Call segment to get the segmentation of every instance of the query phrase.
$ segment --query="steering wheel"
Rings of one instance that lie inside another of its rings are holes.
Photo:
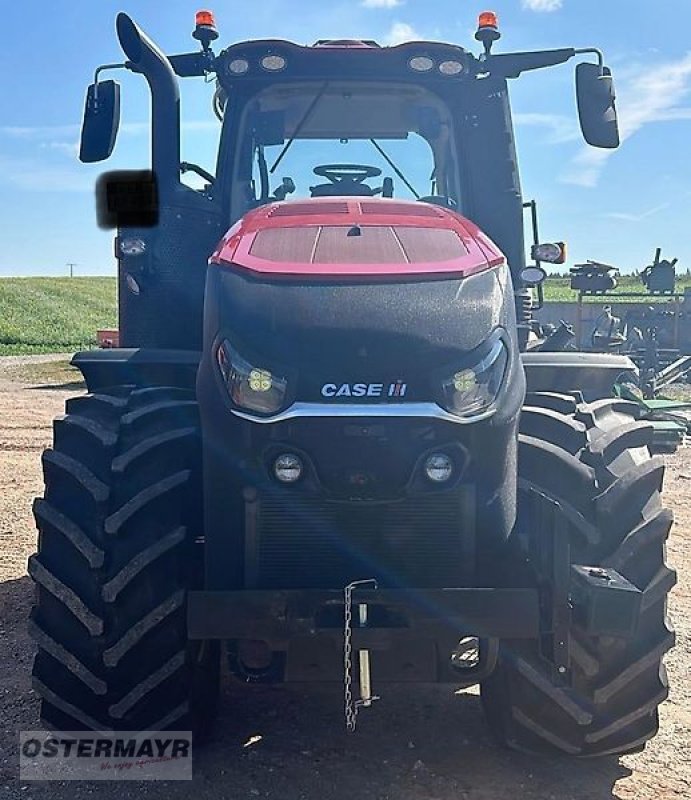
[[[376,167],[366,165],[354,164],[329,164],[315,167],[313,171],[317,176],[325,178],[333,184],[337,185],[343,183],[355,183],[360,184],[367,179],[377,177],[382,174],[382,170]]]

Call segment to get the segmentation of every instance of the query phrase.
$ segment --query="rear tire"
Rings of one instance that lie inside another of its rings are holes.
[[[633,640],[587,634],[574,623],[571,633],[571,673],[565,686],[554,682],[552,665],[542,656],[538,641],[503,641],[496,671],[482,684],[482,701],[492,733],[504,744],[523,751],[593,757],[639,751],[658,731],[658,706],[669,694],[663,656],[675,643],[666,615],[666,598],[677,577],[665,564],[665,542],[672,524],[672,512],[660,504],[664,467],[660,457],[651,457],[648,448],[652,438],[652,426],[636,421],[636,405],[618,400],[605,400],[579,405],[571,396],[546,393],[529,394],[521,418],[519,442],[519,518],[514,536],[524,543],[531,525],[528,492],[534,488],[559,502],[569,530],[572,563],[614,568],[644,592],[638,628]]]
[[[219,649],[216,643],[188,643],[186,632],[186,591],[200,583],[202,562],[201,527],[201,489],[198,410],[193,394],[179,389],[121,387],[67,401],[67,414],[54,423],[54,447],[43,454],[45,497],[35,500],[34,511],[39,534],[38,553],[29,559],[29,572],[36,583],[37,599],[28,627],[38,646],[33,669],[33,686],[42,698],[41,717],[50,728],[65,730],[191,730],[203,735],[212,721],[219,681]]]

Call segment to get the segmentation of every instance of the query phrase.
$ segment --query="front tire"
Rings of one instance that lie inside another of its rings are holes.
[[[666,615],[666,598],[677,577],[665,564],[665,545],[672,523],[672,512],[660,504],[664,467],[660,457],[649,457],[652,427],[635,419],[636,405],[617,400],[603,400],[584,405],[565,395],[538,393],[529,396],[522,413],[519,441],[519,518],[515,535],[525,541],[531,528],[529,493],[534,488],[558,502],[569,532],[572,563],[614,568],[643,592],[638,628],[633,639],[588,635],[574,623],[571,632],[571,674],[563,686],[553,679],[553,666],[542,656],[538,641],[502,641],[498,668],[482,686],[482,701],[491,730],[502,743],[523,751],[584,756],[619,754],[640,750],[658,731],[658,706],[669,694],[663,656],[675,643]]]
[[[201,489],[198,410],[193,394],[179,389],[121,387],[67,401],[67,414],[54,423],[54,447],[44,453],[45,496],[33,504],[39,535],[38,553],[29,559],[29,572],[36,584],[37,598],[28,627],[39,648],[33,666],[33,684],[41,699],[41,717],[49,727],[61,730],[140,730],[191,729],[204,734],[213,716],[219,675],[219,651],[216,644],[189,644],[186,633],[186,591],[199,583],[201,572]]]

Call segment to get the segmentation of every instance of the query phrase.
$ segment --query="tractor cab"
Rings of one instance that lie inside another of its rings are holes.
[[[219,154],[218,172],[226,190],[233,217],[261,204],[289,197],[380,197],[431,201],[449,207],[459,207],[462,193],[462,148],[458,116],[459,82],[469,81],[470,63],[462,48],[429,43],[388,48],[349,42],[324,42],[312,47],[275,42],[236,44],[223,54],[226,66],[219,75],[215,109],[227,129]]]
[[[205,263],[224,233],[250,211],[270,203],[309,198],[362,198],[424,202],[461,213],[496,243],[507,258],[515,290],[525,295],[527,287],[521,276],[525,267],[524,212],[508,95],[508,82],[527,72],[559,64],[581,54],[585,59],[577,68],[577,89],[580,123],[587,142],[600,147],[617,147],[619,140],[611,74],[598,50],[569,48],[537,52],[495,53],[493,49],[500,36],[496,14],[482,13],[476,37],[485,51],[479,56],[456,44],[420,41],[383,48],[371,40],[323,40],[310,47],[276,39],[240,42],[214,53],[212,46],[219,35],[210,12],[199,12],[193,36],[201,43],[201,51],[166,57],[125,13],[117,17],[117,33],[128,61],[119,66],[144,74],[152,91],[152,170],[148,175],[110,174],[101,181],[101,223],[122,229],[116,247],[124,277],[120,285],[121,342],[130,345],[200,350]],[[214,174],[181,158],[178,77],[215,79],[215,89],[211,102],[221,130]],[[96,80],[87,93],[80,157],[89,163],[107,158],[115,145],[121,92],[116,81],[102,79],[102,73],[119,65],[106,65],[96,70]],[[527,343],[530,327],[525,296],[516,299],[522,342]],[[182,173],[195,172],[206,181],[204,188],[196,191],[180,181]],[[160,276],[168,289],[162,295]],[[151,225],[155,197],[155,226]]]

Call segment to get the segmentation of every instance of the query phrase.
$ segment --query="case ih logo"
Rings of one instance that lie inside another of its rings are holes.
[[[339,384],[329,383],[323,385],[321,391],[322,396],[326,398],[347,397],[390,398],[403,398],[406,394],[407,388],[407,384],[401,381],[397,381],[389,384],[377,383],[356,383],[352,384],[348,383]]]

